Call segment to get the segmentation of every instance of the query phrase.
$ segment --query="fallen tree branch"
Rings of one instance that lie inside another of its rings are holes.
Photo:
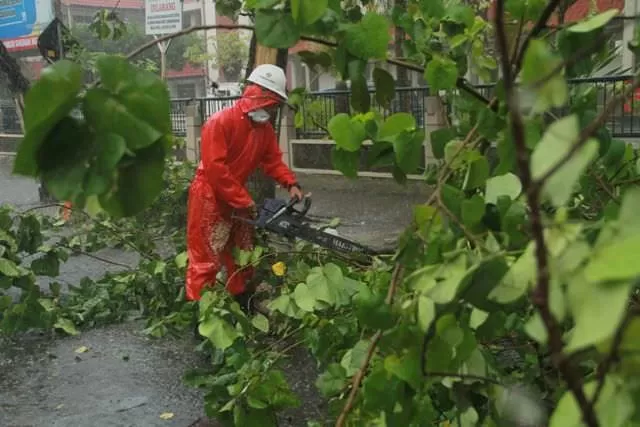
[[[536,284],[532,296],[532,301],[538,312],[546,329],[552,361],[566,382],[569,389],[576,401],[585,424],[590,427],[598,427],[599,423],[593,407],[587,398],[583,388],[583,382],[579,372],[563,354],[562,330],[551,312],[549,301],[550,287],[550,274],[548,262],[548,253],[545,240],[540,205],[540,198],[541,186],[535,184],[532,177],[529,162],[529,153],[526,145],[524,122],[518,106],[517,95],[514,85],[514,78],[517,71],[513,70],[510,63],[504,20],[504,0],[497,0],[495,17],[496,39],[504,80],[505,93],[511,122],[511,126],[516,152],[516,159],[520,173],[523,188],[527,189],[526,196],[530,211],[530,220],[531,230],[535,244],[535,254],[537,274]],[[545,23],[557,5],[558,0],[551,0],[530,36],[527,40],[535,36],[537,28]],[[525,45],[521,52],[525,50]]]
[[[363,380],[378,343],[382,336],[382,330],[378,330],[372,338],[365,357],[358,371],[353,378],[351,390],[346,403],[336,422],[335,427],[344,427],[346,419],[353,406],[362,381]],[[385,302],[387,305],[391,305],[399,284],[402,280],[404,269],[400,263],[396,263],[392,276]]]

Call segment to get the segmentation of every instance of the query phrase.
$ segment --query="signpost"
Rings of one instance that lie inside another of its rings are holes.
[[[177,32],[182,30],[182,0],[145,0],[145,34],[152,35],[157,38],[158,36]],[[169,47],[171,40],[158,43],[158,48],[160,52],[160,76],[164,81],[166,73],[166,52]]]

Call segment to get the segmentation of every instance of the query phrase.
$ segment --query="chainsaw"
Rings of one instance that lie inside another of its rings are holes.
[[[242,219],[261,229],[276,234],[291,240],[299,239],[313,243],[335,252],[345,254],[371,257],[378,254],[377,251],[329,232],[314,228],[307,224],[307,214],[311,207],[311,199],[308,195],[301,200],[293,198],[288,202],[282,199],[266,199],[260,208],[256,220]],[[294,207],[301,202],[303,207],[299,210]]]

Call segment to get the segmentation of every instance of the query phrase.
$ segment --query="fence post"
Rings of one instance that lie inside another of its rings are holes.
[[[185,110],[186,120],[186,138],[185,143],[186,147],[186,157],[188,161],[197,162],[200,160],[200,146],[199,141],[202,122],[202,115],[200,109],[200,102],[196,101],[188,103]]]
[[[429,164],[435,160],[433,156],[430,137],[431,132],[446,126],[445,108],[439,96],[435,95],[428,95],[425,99],[425,116],[424,121],[426,130],[425,143],[425,165]]]

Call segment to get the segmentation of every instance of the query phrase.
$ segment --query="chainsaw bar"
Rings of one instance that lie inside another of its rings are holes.
[[[313,228],[304,222],[304,218],[311,206],[311,198],[305,197],[302,202],[304,206],[302,210],[298,210],[293,207],[299,201],[293,200],[288,203],[281,199],[266,199],[259,211],[257,220],[250,222],[257,227],[290,239],[295,238],[307,241],[318,245],[330,250],[347,254],[356,254],[372,256],[377,254],[377,252],[363,245],[325,231]]]

